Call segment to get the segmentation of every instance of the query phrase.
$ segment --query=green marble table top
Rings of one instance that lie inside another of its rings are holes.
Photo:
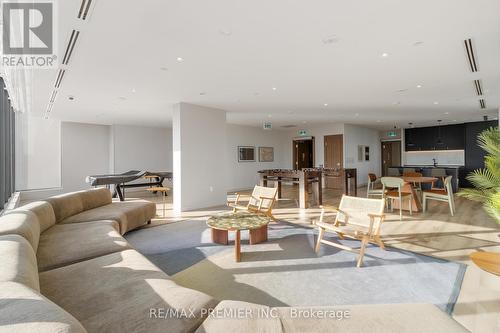
[[[234,212],[211,216],[207,221],[207,225],[212,228],[222,230],[245,230],[258,229],[269,223],[271,219],[263,215],[242,211],[238,212]]]

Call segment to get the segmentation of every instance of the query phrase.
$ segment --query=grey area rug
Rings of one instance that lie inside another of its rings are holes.
[[[316,230],[284,222],[269,225],[269,242],[249,246],[246,232],[242,232],[242,263],[234,262],[234,245],[224,246],[210,243],[210,231],[204,221],[192,220],[134,231],[126,235],[129,242],[181,285],[204,292],[218,299],[238,300],[274,306],[295,306],[406,303],[433,303],[451,315],[459,293],[465,271],[466,265],[392,248],[384,250],[372,245],[367,248],[362,269],[355,267],[357,255],[323,244],[319,255],[313,251],[317,234]],[[351,240],[337,240],[346,245],[357,247],[359,242]],[[332,233],[326,236],[335,237]]]

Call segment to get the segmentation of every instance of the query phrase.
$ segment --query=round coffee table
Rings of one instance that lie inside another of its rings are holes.
[[[207,221],[207,224],[211,229],[212,242],[225,245],[228,245],[228,231],[235,231],[236,235],[235,240],[235,258],[236,262],[241,262],[241,239],[240,230],[249,230],[249,239],[251,245],[267,241],[268,238],[267,227],[271,219],[263,215],[247,212],[232,212],[223,214],[211,216]]]

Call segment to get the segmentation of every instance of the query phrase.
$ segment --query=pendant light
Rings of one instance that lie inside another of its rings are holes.
[[[438,124],[438,138],[436,142],[436,146],[437,145],[439,146],[444,145],[444,144],[441,138],[441,124],[442,120],[437,120]]]
[[[414,146],[414,144],[411,139],[411,131],[408,131],[408,141],[406,143],[407,146]],[[413,127],[413,123],[411,122],[409,123],[408,124],[410,129],[414,128]]]

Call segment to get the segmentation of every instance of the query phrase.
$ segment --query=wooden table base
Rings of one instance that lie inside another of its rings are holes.
[[[267,224],[262,227],[258,229],[249,230],[249,241],[251,245],[252,245],[268,241],[268,228]],[[218,244],[227,245],[229,244],[228,237],[228,230],[222,230],[211,228],[211,232],[212,242]],[[235,259],[237,263],[241,261],[241,230],[230,230],[235,232]]]

